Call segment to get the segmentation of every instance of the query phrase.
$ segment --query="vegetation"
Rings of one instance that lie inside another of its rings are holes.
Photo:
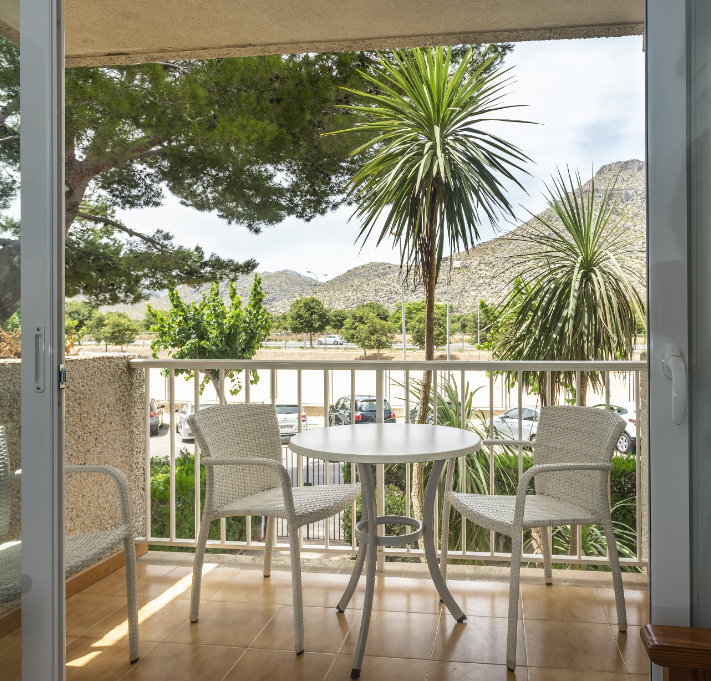
[[[121,346],[122,351],[124,345],[128,345],[133,343],[137,335],[141,330],[139,324],[126,315],[128,314],[111,312],[104,315],[104,323],[101,332],[101,339],[106,343],[116,346]]]
[[[359,238],[365,240],[375,233],[377,242],[392,239],[399,248],[406,273],[424,283],[426,304],[425,327],[425,360],[434,358],[434,319],[435,287],[445,247],[451,252],[470,248],[479,238],[478,226],[484,218],[495,224],[501,212],[512,215],[513,210],[504,192],[504,181],[521,185],[516,177],[527,157],[512,144],[482,128],[486,122],[507,120],[499,117],[502,110],[510,107],[502,102],[502,89],[506,85],[505,72],[491,68],[493,60],[473,68],[473,53],[469,51],[455,69],[451,63],[452,50],[438,49],[395,51],[391,59],[381,58],[373,73],[362,75],[376,92],[353,92],[365,101],[365,105],[344,105],[344,110],[369,117],[342,132],[368,134],[369,139],[354,150],[354,155],[370,151],[372,155],[357,172],[349,186],[350,197],[358,203],[354,214],[363,222]],[[421,518],[424,495],[422,464],[416,464],[413,482],[413,504],[416,517]],[[426,372],[423,378],[424,404],[428,404],[432,373]],[[427,416],[424,406],[417,420],[423,423]]]
[[[412,321],[407,322],[407,309],[406,311],[406,322],[408,331],[415,346],[423,349],[426,345],[426,312],[423,310],[413,317]],[[446,345],[447,341],[446,307],[441,305],[437,305],[434,311],[434,331],[433,340],[435,347]]]
[[[231,281],[228,286],[229,305],[225,304],[217,284],[212,284],[209,293],[205,293],[199,302],[185,303],[175,289],[169,292],[171,307],[166,313],[147,306],[154,322],[150,329],[158,334],[151,344],[153,356],[157,358],[159,350],[167,350],[172,359],[251,359],[270,333],[271,317],[263,306],[264,294],[261,287],[261,278],[255,276],[246,308]],[[212,383],[218,393],[219,370],[206,370],[200,384],[201,394],[208,383]],[[234,387],[229,390],[232,395],[238,394],[242,387],[240,376],[243,370],[233,370],[225,373],[225,379],[232,381]],[[187,381],[194,376],[193,370],[175,369],[175,375],[184,374]],[[259,380],[256,371],[250,371],[249,381],[254,384]]]
[[[394,341],[395,326],[376,316],[370,309],[367,304],[358,307],[347,319],[342,329],[343,338],[348,342],[355,343],[364,350],[364,356],[367,356],[367,349],[375,349],[378,353],[378,359],[380,350],[390,348]]]
[[[288,315],[288,321],[290,330],[296,333],[308,333],[310,338],[310,344],[313,348],[313,333],[318,333],[326,329],[330,321],[329,315],[320,299],[312,296],[300,298],[294,301],[291,306]]]
[[[518,275],[512,292],[495,316],[493,349],[495,358],[513,360],[599,360],[628,359],[633,357],[638,320],[644,318],[645,305],[639,292],[644,290],[644,274],[639,247],[641,236],[628,229],[629,212],[617,214],[618,199],[614,198],[617,179],[612,180],[603,190],[599,201],[595,201],[595,179],[591,180],[588,189],[584,189],[579,174],[564,176],[559,172],[548,188],[548,205],[558,220],[554,223],[537,215],[532,230],[510,238],[526,245],[521,255],[514,256],[525,262],[525,275]],[[602,387],[600,374],[581,372],[581,384],[575,387],[584,406],[589,379],[596,390]],[[545,377],[527,371],[523,379],[529,388],[538,388],[542,405],[546,403]],[[555,375],[552,379],[553,399],[563,383],[572,381],[572,377]]]
[[[340,331],[343,327],[350,312],[342,309],[334,309],[328,311],[329,317],[329,326],[332,330],[336,331]]]

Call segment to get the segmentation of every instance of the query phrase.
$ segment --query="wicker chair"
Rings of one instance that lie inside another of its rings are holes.
[[[275,406],[255,403],[214,406],[187,419],[202,452],[201,462],[206,468],[206,496],[194,563],[190,618],[192,623],[198,621],[203,561],[210,524],[213,520],[224,517],[250,515],[267,517],[264,558],[264,576],[269,577],[274,537],[274,518],[286,518],[290,543],[296,654],[301,654],[304,649],[303,613],[298,528],[330,517],[346,509],[360,494],[360,484],[324,485],[292,488],[289,475],[282,463],[281,438]]]
[[[445,488],[441,569],[446,578],[447,545],[450,505],[475,524],[512,538],[507,648],[507,667],[513,671],[516,664],[517,625],[520,563],[523,530],[565,525],[601,525],[606,536],[616,602],[619,630],[624,633],[627,628],[625,605],[620,565],[613,531],[608,494],[608,475],[612,468],[611,459],[625,426],[624,420],[609,411],[585,407],[554,406],[542,408],[534,448],[534,465],[520,477],[516,496],[493,496],[458,493],[452,491],[454,464],[449,462]],[[543,541],[544,575],[546,584],[552,584],[552,555],[550,535],[544,529],[542,533]],[[535,494],[525,494],[532,478],[535,485]]]
[[[139,659],[139,647],[136,560],[128,484],[123,474],[114,467],[101,465],[74,465],[65,467],[65,473],[101,473],[110,476],[116,485],[121,509],[121,526],[109,530],[65,537],[65,574],[67,578],[94,564],[121,549],[125,549],[129,637],[129,656],[132,663]],[[12,483],[14,478],[19,481],[21,470],[11,471],[4,426],[0,426],[0,603],[7,603],[21,598],[21,541],[8,541],[10,520]]]

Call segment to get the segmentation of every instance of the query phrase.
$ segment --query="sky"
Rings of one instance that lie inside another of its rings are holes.
[[[545,207],[544,184],[559,167],[579,170],[584,182],[605,163],[644,158],[644,55],[641,35],[632,37],[518,43],[504,62],[514,80],[510,86],[507,102],[526,106],[514,111],[512,117],[533,121],[536,125],[500,124],[490,128],[515,144],[533,161],[527,165],[528,174],[520,177],[524,190],[508,186],[508,196],[521,222]],[[349,221],[353,208],[344,207],[309,222],[291,218],[256,235],[239,226],[229,226],[213,214],[202,213],[182,205],[168,193],[162,207],[118,212],[118,217],[133,229],[147,233],[163,229],[175,235],[175,241],[189,247],[198,243],[209,253],[240,260],[254,258],[259,262],[258,271],[267,272],[290,269],[303,273],[312,272],[323,282],[352,268],[373,261],[397,263],[400,255],[388,244],[355,244],[360,225],[355,218]],[[483,241],[492,238],[495,234],[488,224],[480,231]],[[503,221],[497,228],[502,232],[516,225]]]

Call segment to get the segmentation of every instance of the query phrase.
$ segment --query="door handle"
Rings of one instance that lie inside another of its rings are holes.
[[[669,345],[664,349],[662,357],[662,366],[664,375],[672,381],[672,417],[676,425],[681,424],[685,416],[687,399],[687,378],[686,367],[678,347]]]

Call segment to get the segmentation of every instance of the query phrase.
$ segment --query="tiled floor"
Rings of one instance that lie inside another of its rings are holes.
[[[67,681],[91,680],[254,681],[281,679],[292,681],[348,681],[360,623],[364,587],[361,583],[348,612],[339,615],[334,607],[346,585],[347,574],[304,573],[303,579],[306,654],[298,657],[294,654],[291,573],[274,571],[268,580],[257,570],[207,565],[203,585],[200,621],[193,625],[187,620],[191,582],[190,568],[145,564],[139,566],[139,589],[141,658],[135,666],[128,663],[124,571],[115,572],[67,601]],[[450,581],[451,590],[469,617],[465,624],[457,624],[440,604],[430,580],[386,575],[378,578],[365,662],[361,678],[367,681],[494,681],[513,678],[534,681],[639,681],[647,678],[647,659],[639,638],[639,626],[647,620],[646,591],[628,590],[626,596],[630,626],[627,634],[619,634],[615,622],[614,596],[610,588],[523,584],[518,633],[518,669],[514,675],[505,668],[506,624],[508,586],[506,582]],[[13,634],[0,640],[0,655],[13,678],[12,641]]]

